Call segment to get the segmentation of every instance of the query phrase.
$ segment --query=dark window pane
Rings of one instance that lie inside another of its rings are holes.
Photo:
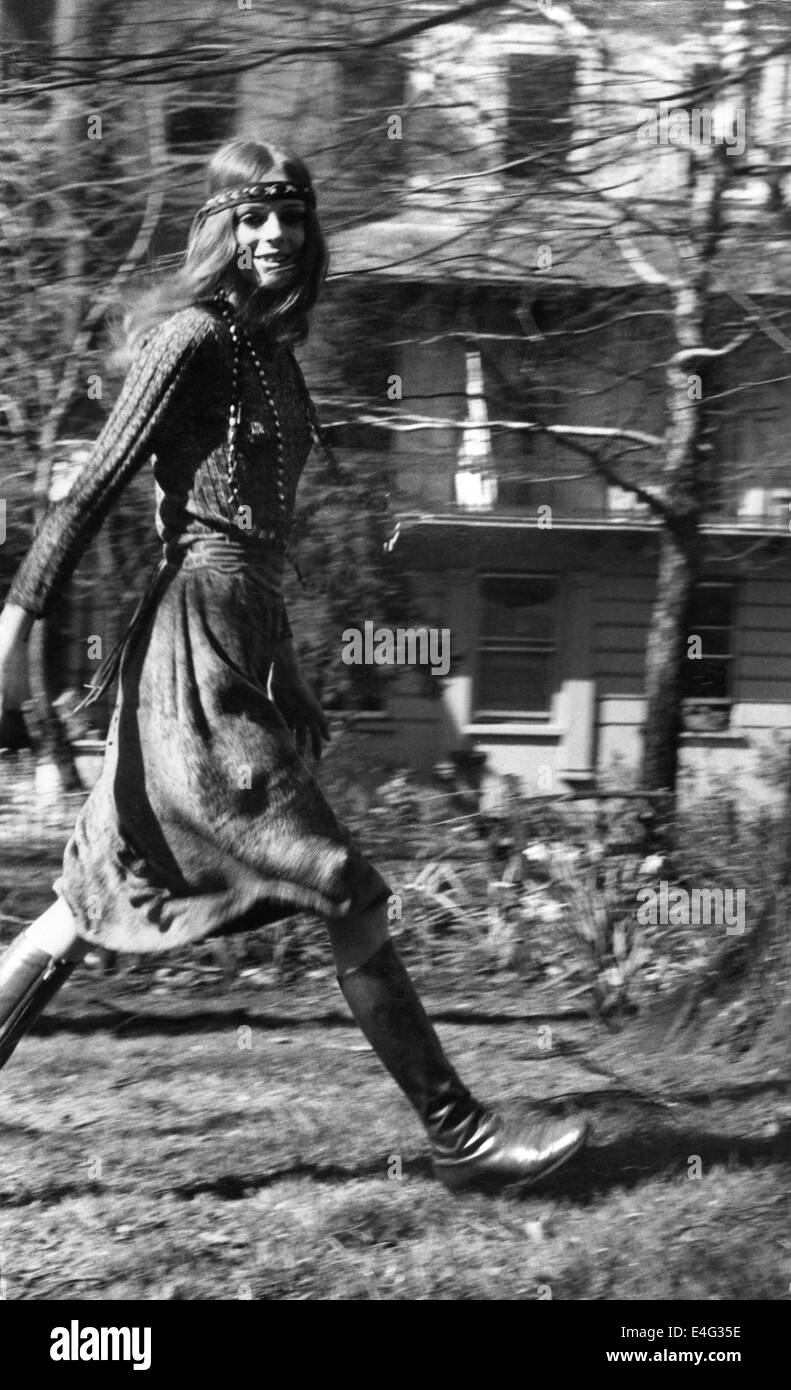
[[[376,175],[384,175],[402,160],[405,140],[388,134],[388,118],[397,114],[403,123],[402,135],[408,137],[410,116],[406,108],[406,84],[408,68],[403,58],[391,50],[378,51],[369,49],[363,52],[349,52],[340,57],[344,131],[350,149],[354,148],[354,163],[358,169],[364,169],[372,187],[376,185]]]
[[[729,627],[732,621],[733,599],[733,592],[730,586],[722,585],[701,585],[695,590],[691,604],[689,626],[690,633],[698,631],[700,626],[710,626]]]
[[[508,124],[505,153],[508,160],[527,159],[526,163],[507,170],[511,177],[530,178],[549,163],[560,166],[564,161],[572,130],[570,107],[574,88],[576,59],[568,55],[513,54],[508,59]]]
[[[481,581],[482,605],[481,635],[482,639],[550,641],[554,638],[555,622],[554,616],[556,587],[554,579],[488,576]]]
[[[522,652],[501,652],[481,651],[479,655],[479,682],[477,706],[479,710],[491,713],[539,713],[548,711],[550,706],[551,656]]]
[[[230,135],[233,122],[233,110],[228,107],[224,108],[221,101],[210,105],[195,104],[172,112],[166,120],[166,131],[168,144],[171,149],[189,152],[205,150]]]
[[[349,51],[339,56],[346,95],[360,110],[367,113],[370,128],[371,117],[381,119],[381,112],[396,109],[404,103],[408,65],[403,56],[390,50],[386,51],[369,49],[365,51]]]
[[[551,503],[551,485],[534,483],[528,478],[520,477],[514,472],[509,474],[498,470],[498,501],[501,507],[507,509],[535,509],[541,504]]]
[[[683,671],[683,695],[688,698],[711,699],[725,699],[729,697],[730,671],[730,663],[706,658],[699,660],[685,660]]]
[[[704,657],[722,655],[730,654],[730,631],[725,628],[711,628],[701,627],[696,630],[696,634],[701,640],[702,650]]]

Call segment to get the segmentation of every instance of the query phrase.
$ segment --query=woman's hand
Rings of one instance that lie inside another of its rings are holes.
[[[302,677],[292,643],[289,639],[283,639],[277,645],[270,678],[270,696],[293,735],[298,753],[304,758],[309,738],[313,755],[318,762],[322,753],[322,740],[329,740],[330,732],[326,719],[319,703]]]
[[[19,711],[28,696],[27,654],[25,646],[32,622],[29,614],[13,605],[7,605],[0,615],[0,716],[7,711]]]
[[[32,622],[27,613],[13,606],[7,606],[0,615],[0,748],[17,751],[32,746],[21,710],[22,705],[28,695],[26,639]]]

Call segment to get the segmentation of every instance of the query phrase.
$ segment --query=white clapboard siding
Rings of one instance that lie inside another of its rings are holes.
[[[767,682],[787,682],[787,696],[791,701],[791,653],[783,655],[774,655],[753,653],[739,662],[738,678],[740,687],[739,694],[742,699],[757,698],[755,691],[748,692],[748,687]]]
[[[599,723],[602,724],[602,703],[610,696],[642,695],[646,645],[656,584],[651,576],[632,573],[625,574],[607,573],[600,576],[597,584],[595,604],[595,628],[592,657],[600,701]],[[610,711],[603,722],[608,723],[617,722]],[[625,725],[635,722],[632,712],[624,720]]]
[[[785,607],[791,609],[791,580],[781,579],[774,580],[754,579],[743,580],[740,586],[740,603],[745,606],[754,606],[762,610],[775,609]]]
[[[791,657],[791,621],[788,627],[779,629],[753,628],[742,618],[739,624],[738,643],[737,649],[746,671],[751,668],[753,657],[771,656],[776,657]]]
[[[760,733],[761,730],[782,729],[791,728],[791,701],[778,699],[774,701],[744,701],[734,711],[734,727],[736,731]]]
[[[614,625],[609,623],[605,624],[597,624],[596,634],[598,651],[602,653],[620,653],[632,651],[638,652],[644,660],[648,631],[648,624],[637,625],[633,623],[628,624]]]
[[[651,575],[631,573],[608,573],[600,577],[597,597],[600,613],[604,616],[608,603],[627,602],[652,604],[655,596],[655,580]]]
[[[756,603],[741,603],[738,607],[738,625],[742,632],[763,632],[763,638],[767,643],[775,641],[785,632],[791,633],[791,607],[764,605]]]
[[[781,577],[744,579],[737,586],[736,628],[733,639],[735,700],[729,734],[742,735],[756,746],[738,749],[723,745],[718,754],[720,764],[736,769],[738,757],[751,765],[757,749],[775,734],[791,730],[791,579]],[[614,572],[599,576],[596,586],[592,662],[597,692],[598,758],[603,767],[615,756],[639,762],[641,743],[640,733],[645,713],[644,684],[645,653],[655,596],[655,582],[653,576]],[[684,741],[683,761],[686,766],[694,755],[696,737],[701,737],[710,753],[717,742],[691,733]]]
[[[599,703],[599,727],[611,726],[634,727],[641,726],[644,718],[645,702],[642,697],[622,698],[613,696],[609,697],[603,696]]]
[[[624,674],[598,677],[598,683],[600,706],[609,696],[632,696],[641,697],[644,692],[644,680],[642,672],[630,675]]]
[[[630,598],[623,595],[617,600],[605,600],[597,595],[596,617],[597,627],[644,627],[651,614],[651,601],[643,598]],[[626,580],[623,587],[628,587],[632,580]]]

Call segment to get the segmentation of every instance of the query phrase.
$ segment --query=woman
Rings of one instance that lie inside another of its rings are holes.
[[[526,1185],[559,1165],[582,1145],[585,1126],[573,1121],[510,1127],[473,1098],[449,1064],[388,934],[388,887],[334,816],[302,758],[309,743],[316,758],[329,731],[322,710],[301,676],[282,599],[283,565],[296,488],[318,426],[291,346],[307,337],[307,321],[326,274],[326,256],[309,172],[302,161],[263,144],[236,139],[220,149],[209,166],[208,194],[191,227],[184,267],[169,287],[140,308],[131,328],[132,367],[88,464],[61,505],[51,510],[12,584],[0,622],[0,713],[18,711],[24,692],[24,645],[34,618],[44,616],[125,483],[148,461],[153,463],[163,561],[126,637],[97,684],[101,690],[116,673],[120,683],[102,775],[88,799],[66,849],[55,904],[12,944],[0,962],[0,1064],[91,945],[132,952],[163,951],[222,932],[257,926],[305,908],[325,919],[341,989],[360,1028],[425,1123],[437,1175],[451,1188]]]

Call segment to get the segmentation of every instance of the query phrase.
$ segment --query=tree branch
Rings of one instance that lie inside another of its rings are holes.
[[[752,337],[752,329],[744,329],[721,348],[710,348],[702,346],[691,348],[681,349],[669,359],[669,365],[680,367],[692,361],[724,358],[732,353]]]

